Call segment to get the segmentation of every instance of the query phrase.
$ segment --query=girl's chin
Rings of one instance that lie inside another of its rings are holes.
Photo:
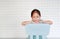
[[[34,23],[40,23],[38,21]]]

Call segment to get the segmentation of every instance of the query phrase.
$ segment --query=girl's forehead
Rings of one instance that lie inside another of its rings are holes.
[[[34,12],[33,16],[35,14],[40,15],[36,12]]]
[[[36,11],[34,11],[34,13],[39,13]]]
[[[34,12],[33,16],[39,16],[39,14],[35,13]]]

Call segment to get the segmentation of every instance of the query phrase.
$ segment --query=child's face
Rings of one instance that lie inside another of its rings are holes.
[[[41,17],[38,13],[34,13],[32,17],[32,20],[36,23],[38,23]]]

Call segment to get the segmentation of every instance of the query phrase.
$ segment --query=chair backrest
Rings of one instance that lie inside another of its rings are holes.
[[[50,25],[48,24],[29,24],[25,26],[27,33],[27,34],[32,35],[48,35],[50,27]]]

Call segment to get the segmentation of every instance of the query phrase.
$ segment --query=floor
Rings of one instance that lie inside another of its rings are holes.
[[[25,38],[0,38],[1,39],[27,39]],[[60,39],[60,38],[47,38],[50,39]]]

